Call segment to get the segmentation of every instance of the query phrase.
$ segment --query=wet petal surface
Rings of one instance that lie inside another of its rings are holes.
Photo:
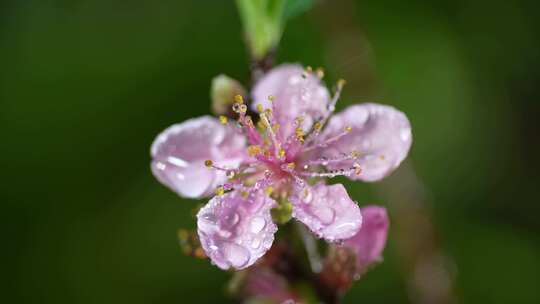
[[[320,149],[319,156],[331,158],[358,153],[358,159],[351,159],[337,163],[333,163],[327,167],[332,170],[339,169],[347,169],[357,165],[360,173],[349,176],[352,180],[377,181],[391,173],[406,158],[412,142],[412,137],[410,124],[405,114],[390,106],[368,103],[348,107],[344,111],[333,116],[323,132],[323,138],[331,138],[343,132],[344,128],[351,127],[351,131],[326,147]]]
[[[272,220],[270,209],[276,204],[274,200],[266,196],[263,191],[254,192],[246,197],[239,191],[233,191],[221,196],[217,196],[213,198],[198,212],[197,217],[198,232],[201,244],[207,256],[221,269],[242,269],[250,266],[258,260],[272,245],[277,227]]]
[[[343,185],[337,184],[328,186],[323,183],[319,183],[311,187],[306,187],[298,191],[291,196],[291,201],[293,204],[293,216],[307,226],[316,235],[329,241],[336,241],[349,238],[356,234],[360,229],[362,222],[362,216],[359,208],[356,203],[350,199]]]
[[[214,117],[206,116],[197,118],[188,120],[182,123],[171,126],[158,135],[152,145],[151,150],[152,161],[151,166],[152,172],[159,181],[183,197],[196,198],[212,194],[215,187],[226,180],[225,173],[215,170],[211,170],[204,165],[205,160],[211,159],[223,166],[235,168],[244,160],[245,138],[237,133],[229,126],[222,125]]]
[[[294,64],[283,64],[271,70],[259,81],[255,85],[252,92],[253,101],[253,109],[257,111],[257,105],[262,105],[264,109],[273,107],[268,99],[271,94],[274,98],[273,100],[274,108],[274,115],[281,126],[280,130],[280,134],[283,139],[294,133],[295,126],[293,125],[294,119],[302,115],[305,119],[304,126],[305,132],[312,125],[314,120],[320,117],[327,112],[327,106],[330,99],[328,90],[321,82],[319,78],[312,73],[306,74],[302,66]]]

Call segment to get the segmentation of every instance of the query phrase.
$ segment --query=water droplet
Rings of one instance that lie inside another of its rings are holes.
[[[311,202],[313,198],[313,194],[311,190],[307,188],[305,188],[304,191],[304,195],[303,202],[305,203],[309,203]]]
[[[402,141],[407,142],[410,138],[411,132],[409,128],[405,128],[400,130],[400,137]]]
[[[257,249],[261,246],[261,240],[258,238],[256,238],[252,241],[251,246],[252,248]]]
[[[221,252],[224,257],[232,266],[236,268],[240,268],[244,266],[249,262],[250,256],[249,251],[245,248],[239,245],[232,243],[227,242],[222,244],[221,248]]]
[[[219,236],[223,238],[228,238],[233,234],[229,231],[225,230],[219,230],[218,233]]]
[[[156,168],[159,170],[164,170],[166,169],[166,165],[165,164],[161,162],[157,162],[156,164]]]
[[[266,225],[266,221],[264,218],[260,217],[255,217],[251,220],[250,225],[250,230],[251,232],[256,234],[262,231],[263,229]]]
[[[231,214],[227,214],[224,218],[225,224],[229,226],[233,226],[237,224],[239,221],[240,217],[238,213],[235,212]]]
[[[198,226],[199,229],[204,232],[208,233],[212,233],[217,227],[217,220],[214,214],[212,213],[205,213],[199,217]]]

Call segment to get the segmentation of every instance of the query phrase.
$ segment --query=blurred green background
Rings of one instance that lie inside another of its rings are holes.
[[[192,212],[199,202],[181,199],[154,180],[149,169],[149,147],[156,134],[169,125],[210,112],[209,87],[211,78],[221,72],[248,83],[248,62],[234,1],[112,1],[108,0],[4,1],[0,6],[0,99],[2,238],[2,298],[5,303],[214,303],[235,302],[226,296],[223,286],[229,275],[204,261],[181,255],[176,236],[177,228],[194,228]],[[427,203],[442,251],[451,259],[457,297],[461,303],[540,303],[539,156],[540,13],[536,1],[422,1],[324,1],[288,24],[278,54],[278,62],[297,62],[326,68],[330,81],[344,76],[349,82],[339,106],[371,100],[396,106],[409,115],[415,141],[409,159],[425,189]],[[398,231],[391,231],[384,262],[354,286],[344,303],[411,303],[414,299],[407,290],[408,282],[397,254]],[[352,196],[361,203],[387,204],[372,185],[348,184]],[[390,209],[390,217],[400,216]]]

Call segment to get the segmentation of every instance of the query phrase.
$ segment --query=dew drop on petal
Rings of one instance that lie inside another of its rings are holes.
[[[231,213],[233,214],[229,214],[224,217],[225,223],[230,226],[233,226],[239,222],[240,216],[237,214],[239,213]]]
[[[404,128],[400,130],[400,137],[403,142],[407,142],[410,138],[411,134],[411,132],[410,128]]]
[[[228,238],[233,234],[229,231],[225,230],[219,230],[217,234],[223,238]]]
[[[255,249],[258,249],[261,245],[261,240],[259,238],[255,238],[251,243],[251,247]]]
[[[222,243],[221,252],[226,260],[235,268],[240,268],[246,265],[250,258],[250,254],[247,249],[239,245],[232,243]]]
[[[260,217],[255,217],[251,220],[250,225],[250,230],[251,232],[256,234],[262,231],[266,224],[266,220],[264,218]]]

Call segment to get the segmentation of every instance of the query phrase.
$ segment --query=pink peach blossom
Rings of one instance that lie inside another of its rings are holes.
[[[255,263],[271,246],[277,227],[272,220],[271,209],[281,204],[291,204],[293,217],[304,224],[319,237],[331,242],[342,241],[372,230],[362,228],[362,212],[341,184],[327,185],[325,179],[343,175],[352,180],[377,181],[391,173],[406,157],[412,142],[411,128],[407,117],[393,107],[371,103],[350,106],[342,112],[332,116],[343,85],[340,81],[332,97],[321,81],[321,73],[306,70],[298,65],[285,64],[274,68],[255,85],[252,91],[252,109],[259,114],[259,123],[255,126],[240,95],[232,108],[238,115],[238,121],[231,122],[224,117],[217,119],[208,116],[192,119],[168,128],[157,137],[151,148],[152,171],[158,180],[183,197],[194,198],[208,197],[215,191],[216,195],[197,213],[198,233],[203,249],[214,264],[223,269],[243,269]],[[365,257],[373,258],[371,250]]]

